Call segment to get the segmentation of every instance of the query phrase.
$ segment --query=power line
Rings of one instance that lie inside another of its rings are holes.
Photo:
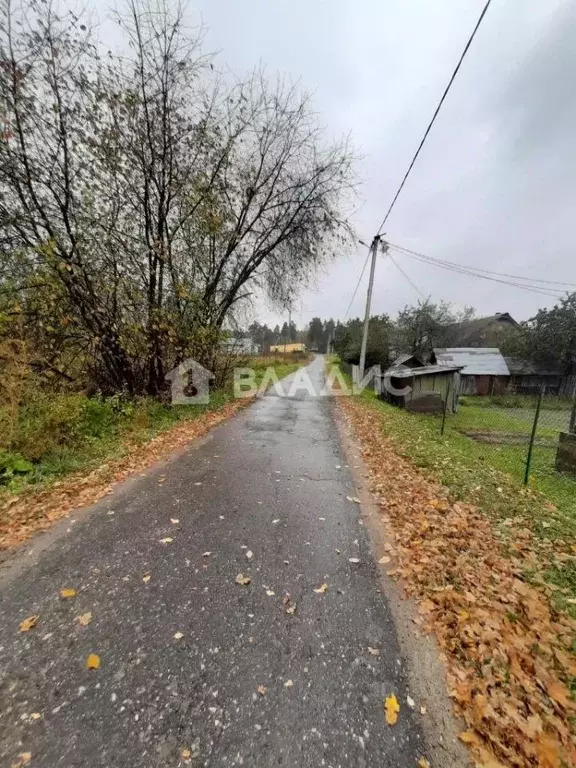
[[[416,152],[382,222],[378,230],[378,234],[381,234],[388,218],[408,178],[423,147],[444,102],[478,30],[491,3],[491,0],[487,0],[474,29],[465,47],[457,65],[441,98]]]
[[[355,288],[351,299],[345,314],[344,317],[344,321],[346,321],[347,317],[355,298],[362,279],[367,266],[371,251],[369,246],[368,252],[357,283]]]
[[[424,301],[426,298],[422,291],[417,286],[403,269],[396,261],[391,253],[389,253],[389,258],[406,280],[411,286],[420,296]]]
[[[471,267],[446,260],[440,259],[423,254],[398,245],[390,243],[390,246],[408,255],[412,255],[438,262],[442,264],[453,266],[459,268],[468,269],[477,272],[500,277],[505,277],[523,281],[530,283],[540,284],[555,285],[565,287],[576,287],[576,284],[562,281],[558,281],[521,276],[507,273],[501,273],[496,271],[484,269],[476,267]]]
[[[475,270],[448,263],[443,263],[442,261],[407,252],[391,246],[401,254],[408,256],[430,266],[434,266],[456,273],[491,281],[519,288],[534,293],[554,298],[560,298],[560,293],[552,293],[533,286],[518,283],[483,274]]]

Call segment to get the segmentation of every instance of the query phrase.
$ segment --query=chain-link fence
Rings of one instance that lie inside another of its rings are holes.
[[[527,390],[517,389],[513,392],[494,396],[460,396],[456,414],[448,407],[441,422],[444,436],[449,439],[454,430],[474,441],[477,448],[474,452],[478,459],[512,475],[524,484],[533,483],[547,492],[552,491],[552,496],[576,505],[576,403],[574,398],[548,394],[544,387],[536,395],[533,389]]]

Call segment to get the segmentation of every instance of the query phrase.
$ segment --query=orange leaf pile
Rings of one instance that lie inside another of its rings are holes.
[[[445,656],[449,691],[468,728],[459,738],[470,746],[481,765],[523,768],[559,768],[563,765],[576,765],[575,735],[570,723],[576,719],[576,704],[569,691],[570,680],[576,675],[576,658],[572,652],[576,623],[567,615],[554,609],[543,585],[527,583],[524,574],[528,568],[534,569],[536,548],[530,546],[530,531],[509,529],[506,549],[484,514],[475,505],[448,501],[448,492],[397,452],[401,450],[382,433],[382,423],[371,405],[353,398],[338,398],[338,407],[359,441],[393,543],[395,574],[400,577],[407,593],[417,598],[425,626],[434,631]]]

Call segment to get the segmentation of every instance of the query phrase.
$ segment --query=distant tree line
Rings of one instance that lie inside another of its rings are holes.
[[[236,83],[217,74],[198,37],[190,33],[182,7],[152,0],[127,0],[116,16],[119,34],[116,50],[103,50],[86,20],[40,0],[3,3],[0,13],[0,362],[11,355],[51,380],[79,385],[106,393],[159,394],[168,370],[190,355],[212,367],[223,328],[256,289],[283,305],[349,235],[345,212],[354,186],[353,156],[346,142],[328,143],[305,94],[286,82],[268,79],[261,70]],[[292,340],[295,328],[277,329]]]

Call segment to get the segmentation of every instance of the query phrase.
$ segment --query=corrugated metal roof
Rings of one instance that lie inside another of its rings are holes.
[[[457,365],[438,365],[432,365],[411,369],[406,368],[398,369],[391,368],[386,371],[385,375],[395,378],[410,378],[416,376],[432,375],[436,373],[447,373],[461,371],[461,366]]]
[[[463,366],[462,375],[484,375],[509,376],[510,372],[503,356],[498,348],[475,348],[458,347],[454,348],[434,348],[435,357],[438,364],[451,366],[455,365]]]

